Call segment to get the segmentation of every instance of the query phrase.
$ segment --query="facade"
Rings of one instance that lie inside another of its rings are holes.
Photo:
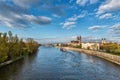
[[[100,50],[100,49],[103,45],[103,44],[107,43],[105,38],[102,38],[102,41],[98,43],[96,42],[88,43],[90,42],[86,43],[82,43],[82,48],[85,49],[96,50]]]
[[[81,36],[79,36],[75,39],[77,40],[73,40],[69,43],[67,43],[73,47],[76,46],[80,46],[82,42],[81,40]]]
[[[102,44],[106,43],[106,39],[104,38],[102,38],[102,43],[101,41]]]
[[[72,40],[69,44],[68,42],[68,46],[75,47],[79,47],[80,49],[80,47],[84,49],[96,50],[100,50],[100,47],[104,44],[106,43],[106,39],[104,38],[103,37],[101,42],[85,42],[87,43],[82,42],[82,40],[81,36],[79,36],[75,39],[77,40]]]
[[[101,48],[105,43],[107,43],[105,38],[102,38],[102,40],[100,44]]]
[[[98,43],[82,43],[82,48],[85,49],[95,50],[99,50],[100,48],[100,44]]]

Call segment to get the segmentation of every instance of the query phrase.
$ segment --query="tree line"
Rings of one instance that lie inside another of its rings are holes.
[[[109,53],[118,54],[120,55],[120,44],[109,42],[111,43],[104,43],[100,48],[100,49],[105,51]]]
[[[31,38],[26,39],[26,40],[25,42],[22,38],[18,38],[18,36],[17,35],[13,35],[11,31],[10,31],[6,33],[0,33],[0,63],[10,60],[12,60],[25,55],[28,54],[35,53],[37,50],[39,46],[39,44]]]

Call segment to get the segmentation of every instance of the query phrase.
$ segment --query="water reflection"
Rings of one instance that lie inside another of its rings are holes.
[[[59,49],[50,47],[40,47],[38,53],[33,55],[31,55],[14,63],[0,69],[0,80],[120,80],[120,67],[117,65],[102,59],[94,56],[83,54],[77,52],[69,51],[65,52],[61,52]]]

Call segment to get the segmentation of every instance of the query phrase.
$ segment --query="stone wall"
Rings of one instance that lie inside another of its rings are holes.
[[[81,52],[92,55],[97,56],[112,62],[120,65],[120,56],[115,55],[103,52],[95,51],[83,49],[73,48],[65,47],[65,49],[70,50]]]

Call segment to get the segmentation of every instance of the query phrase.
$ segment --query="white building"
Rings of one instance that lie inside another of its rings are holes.
[[[98,43],[82,43],[82,48],[85,49],[98,50],[100,49],[100,44]]]

